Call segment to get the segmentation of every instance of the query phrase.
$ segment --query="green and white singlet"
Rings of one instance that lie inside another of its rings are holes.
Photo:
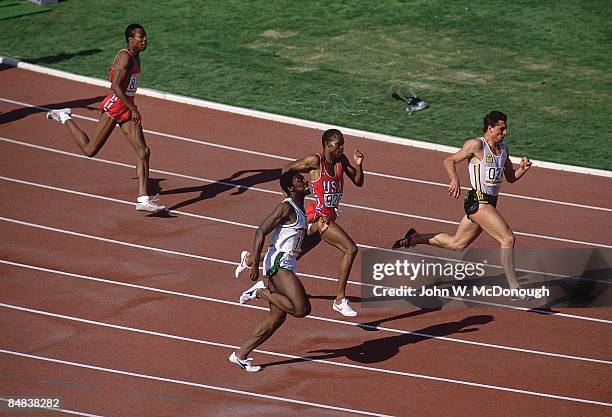
[[[268,250],[265,256],[263,266],[265,276],[271,277],[281,268],[290,270],[295,273],[297,264],[296,259],[296,251],[300,246],[305,235],[308,224],[306,214],[295,204],[291,198],[285,198],[282,203],[288,203],[292,206],[296,213],[296,221],[288,225],[277,225],[272,233]]]

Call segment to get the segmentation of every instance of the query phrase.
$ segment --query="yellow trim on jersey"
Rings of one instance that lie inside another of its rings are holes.
[[[479,192],[481,192],[482,188],[481,179],[481,171],[480,173],[481,166],[480,161],[478,165],[477,164],[476,182],[477,188],[475,189]]]

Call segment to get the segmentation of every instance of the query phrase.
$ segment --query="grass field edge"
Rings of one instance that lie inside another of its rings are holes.
[[[138,88],[138,94],[159,99],[206,108],[288,124],[321,130],[325,130],[333,127],[337,128],[347,135],[383,142],[396,144],[447,153],[455,153],[459,148],[416,140],[339,126],[276,114],[189,97],[147,88]],[[0,64],[16,67],[21,69],[70,80],[110,88],[110,83],[106,80],[76,74],[20,61],[10,57],[0,56]],[[591,175],[612,178],[612,171],[556,163],[538,160],[533,160],[533,165],[542,168]],[[512,162],[519,163],[521,158],[517,157],[511,157]]]

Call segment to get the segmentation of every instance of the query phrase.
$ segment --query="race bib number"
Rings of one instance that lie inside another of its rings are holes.
[[[503,168],[491,167],[487,169],[487,178],[486,182],[489,183],[498,183],[502,182],[503,174]]]
[[[127,92],[131,93],[135,93],[138,87],[139,83],[139,78],[140,78],[139,74],[132,74],[129,81],[127,89]]]
[[[324,203],[325,207],[336,208],[338,205],[342,197],[342,193],[325,193],[324,196]]]

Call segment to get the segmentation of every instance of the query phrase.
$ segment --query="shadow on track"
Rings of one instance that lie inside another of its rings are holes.
[[[332,349],[320,349],[308,352],[320,355],[312,355],[301,358],[272,362],[261,365],[266,367],[318,360],[327,360],[344,357],[352,361],[365,364],[377,363],[385,361],[398,354],[401,347],[433,338],[478,331],[477,325],[487,324],[495,319],[490,315],[473,315],[459,321],[446,323],[430,326],[414,331],[409,334],[404,334],[370,340],[355,346]]]
[[[92,104],[100,102],[106,96],[98,96],[89,98],[69,101],[42,104],[36,106],[51,109],[56,108],[63,108],[68,107],[73,108],[80,108],[97,109],[97,107],[91,107]],[[46,110],[32,107],[23,107],[0,114],[0,125],[18,120],[37,113],[46,113]],[[40,117],[44,117],[44,115],[40,115]]]
[[[200,201],[213,198],[220,194],[232,190],[236,190],[230,195],[238,195],[246,192],[248,188],[261,184],[277,180],[280,178],[281,168],[274,169],[266,169],[244,170],[238,171],[227,178],[221,179],[213,183],[190,187],[179,188],[170,190],[161,191],[159,195],[166,195],[188,193],[198,192],[199,196],[177,203],[168,209],[174,210],[194,204]],[[241,178],[244,174],[253,174]]]

